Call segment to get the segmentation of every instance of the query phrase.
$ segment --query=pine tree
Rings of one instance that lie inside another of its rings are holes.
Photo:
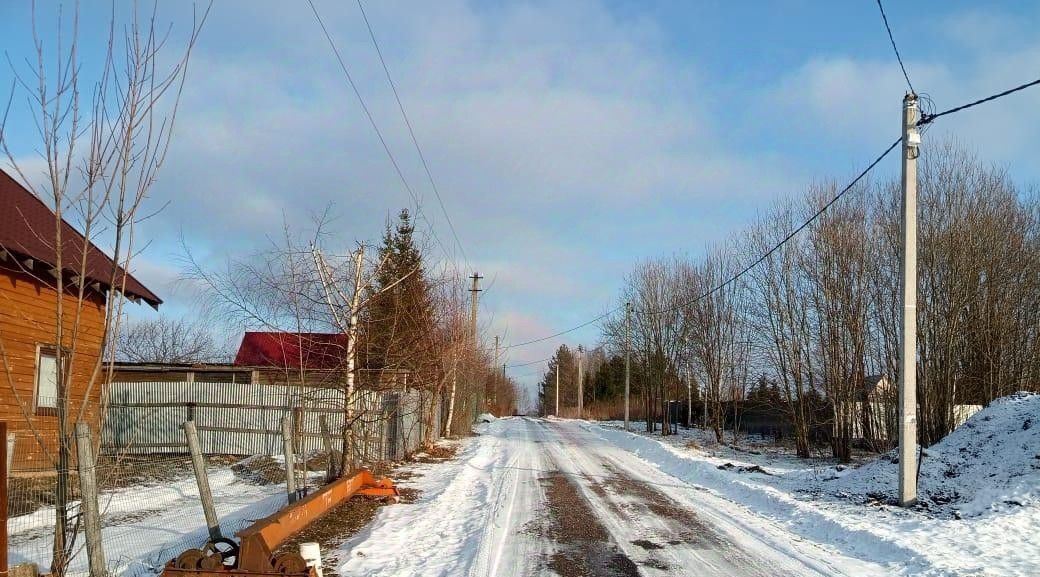
[[[426,380],[436,364],[431,346],[434,327],[431,287],[423,265],[423,256],[415,241],[415,227],[408,209],[402,209],[394,227],[388,222],[379,253],[380,266],[376,274],[372,290],[375,296],[368,310],[367,326],[368,360],[372,368],[392,370],[397,369],[409,371],[411,382]]]

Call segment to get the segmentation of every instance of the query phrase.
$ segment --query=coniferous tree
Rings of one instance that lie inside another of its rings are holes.
[[[368,366],[385,370],[404,370],[409,372],[412,383],[431,377],[428,372],[434,369],[434,360],[430,350],[435,327],[430,283],[424,268],[422,253],[415,240],[415,227],[408,209],[402,209],[394,226],[388,223],[379,252],[379,265],[371,291],[374,296],[366,318]]]

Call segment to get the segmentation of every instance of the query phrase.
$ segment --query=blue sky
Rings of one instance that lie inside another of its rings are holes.
[[[508,343],[529,340],[578,324],[612,305],[624,274],[640,259],[680,252],[692,253],[740,229],[772,201],[799,196],[813,180],[848,178],[898,136],[900,102],[905,89],[874,1],[840,2],[597,2],[367,2],[366,8],[471,264],[493,282],[483,304],[489,334],[504,334]],[[166,300],[169,314],[192,314],[190,292],[178,284],[181,231],[195,252],[214,262],[255,250],[286,221],[302,228],[331,201],[344,247],[359,239],[377,240],[388,215],[412,204],[373,134],[305,2],[217,1],[195,54],[170,156],[149,203],[169,206],[138,233],[151,242],[134,271]],[[1040,4],[1019,2],[889,2],[885,6],[915,86],[943,109],[1040,76]],[[354,2],[316,2],[412,187],[422,194],[425,214],[445,245],[451,241]],[[1005,166],[1020,185],[1036,183],[1040,120],[1040,89],[944,120],[928,132],[928,139],[953,138],[996,165]],[[32,55],[28,1],[0,4],[1,46],[16,67]],[[109,2],[85,2],[81,26],[86,74],[99,59]],[[7,136],[19,157],[31,161],[36,144],[21,101],[15,99]],[[190,4],[161,2],[160,21],[172,23],[174,46],[189,27]],[[545,358],[561,340],[510,350],[510,363]],[[567,336],[570,343],[596,340],[597,329],[592,327]],[[897,174],[894,156],[879,167],[878,178]],[[0,68],[0,85],[6,93],[12,78],[7,64]],[[43,23],[57,5],[42,1]],[[514,371],[531,383],[534,366]]]

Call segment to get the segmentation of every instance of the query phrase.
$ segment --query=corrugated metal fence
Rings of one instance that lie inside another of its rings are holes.
[[[186,452],[182,423],[190,418],[195,421],[204,453],[234,455],[278,455],[282,454],[281,421],[287,416],[291,416],[299,447],[308,453],[324,450],[323,419],[334,449],[340,450],[344,395],[342,390],[257,383],[225,383],[173,381],[169,382],[111,382],[102,438],[102,451],[110,453],[157,454]],[[439,404],[431,401],[431,393],[407,388],[388,391],[358,391],[352,400],[356,417],[354,428],[362,462],[398,459],[418,450],[426,439],[436,439],[441,428]]]

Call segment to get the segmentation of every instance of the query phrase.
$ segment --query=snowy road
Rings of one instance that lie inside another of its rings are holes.
[[[417,503],[384,508],[372,525],[343,546],[340,574],[390,577],[468,575],[474,577],[509,575],[613,576],[681,576],[880,575],[886,573],[877,566],[843,556],[787,533],[781,526],[749,513],[746,509],[660,471],[635,454],[608,443],[593,428],[581,422],[512,418],[492,422],[480,437],[467,444],[455,462],[437,466],[422,479],[423,496]]]

